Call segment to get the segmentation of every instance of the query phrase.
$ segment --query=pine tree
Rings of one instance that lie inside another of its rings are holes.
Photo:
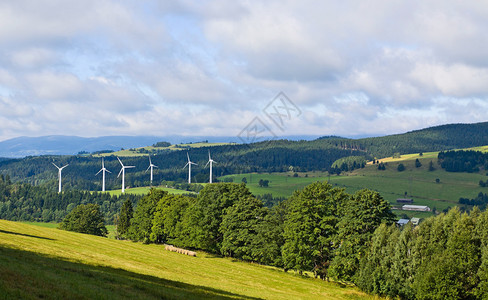
[[[117,233],[122,236],[126,235],[129,229],[131,222],[132,217],[133,219],[133,212],[132,201],[128,198],[123,204],[120,210],[117,226]]]

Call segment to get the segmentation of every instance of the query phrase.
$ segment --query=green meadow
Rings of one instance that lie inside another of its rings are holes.
[[[298,173],[299,177],[293,177],[294,173],[290,172],[285,173],[253,173],[229,175],[218,178],[222,181],[231,177],[235,183],[241,183],[243,178],[246,178],[247,182],[247,186],[253,195],[261,195],[270,193],[275,197],[283,197],[287,198],[296,190],[302,189],[306,186],[317,181],[327,181],[328,179],[327,173],[321,172]],[[269,180],[268,187],[259,187],[259,180]]]
[[[378,170],[377,164],[368,163],[365,168],[343,173],[339,176],[334,175],[329,177],[326,173],[318,172],[298,173],[299,177],[293,177],[293,173],[260,173],[231,175],[220,178],[222,180],[229,177],[233,178],[234,182],[242,182],[242,178],[246,178],[248,187],[253,194],[258,195],[269,193],[276,197],[283,197],[288,198],[294,190],[301,189],[314,181],[328,181],[333,185],[344,188],[349,193],[353,193],[361,189],[366,188],[377,191],[394,206],[401,208],[401,204],[396,204],[396,199],[405,197],[414,199],[414,205],[426,205],[433,209],[441,211],[450,207],[456,206],[460,197],[469,198],[475,198],[479,192],[488,193],[488,187],[479,187],[479,180],[488,180],[485,170],[478,173],[469,173],[447,172],[443,170],[437,162],[437,152],[430,153],[402,155],[398,158],[388,158],[380,159],[381,162],[386,163],[386,170]],[[415,212],[395,210],[398,215],[405,214],[410,217],[427,217],[433,214],[429,212]],[[269,180],[269,187],[259,187],[259,179]],[[401,162],[406,167],[405,171],[400,172],[396,169]],[[414,163],[417,158],[423,166],[417,168]],[[434,171],[429,171],[429,161],[433,161]],[[486,151],[487,147],[478,147],[473,150]]]
[[[196,258],[172,252],[166,251],[162,245],[148,245],[64,231],[58,229],[15,222],[0,220],[0,295],[5,299],[200,299],[374,299],[353,287],[298,275],[291,272],[285,273],[280,269],[223,258],[198,251]]]
[[[125,192],[126,193],[134,194],[139,195],[146,195],[150,190],[152,188],[163,190],[169,192],[167,193],[176,194],[190,194],[194,193],[194,192],[163,187],[161,186],[156,186],[154,187],[138,187],[126,189]],[[112,195],[116,195],[117,196],[121,195],[121,189],[116,190],[106,191]]]
[[[141,153],[137,151],[144,150],[151,152],[156,152],[160,150],[171,150],[173,151],[186,150],[189,148],[194,148],[209,147],[229,145],[233,145],[236,143],[206,143],[200,142],[202,143],[195,143],[175,144],[168,147],[156,147],[150,146],[131,149],[126,149],[114,152],[94,155],[96,157],[116,156],[123,157],[143,156],[147,156],[147,153]]]

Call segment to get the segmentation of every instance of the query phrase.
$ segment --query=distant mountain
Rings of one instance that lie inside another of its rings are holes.
[[[0,158],[20,158],[28,156],[53,155],[74,155],[80,152],[85,151],[90,153],[95,151],[108,150],[117,151],[121,149],[135,148],[149,146],[161,141],[166,141],[174,144],[205,141],[211,142],[233,142],[238,143],[243,142],[237,137],[214,137],[192,136],[168,136],[164,137],[148,136],[116,136],[94,137],[87,138],[75,136],[71,136],[51,135],[53,136],[31,137],[20,137],[7,140],[0,142]],[[289,136],[284,138],[291,140],[311,140],[317,138],[317,136]]]
[[[0,157],[4,157],[15,158],[28,156],[51,155],[71,155],[76,154],[81,151],[91,152],[101,150],[119,150],[123,148],[139,147],[153,144],[161,140],[160,138],[144,136],[143,137],[121,136],[100,137],[94,138],[87,138],[72,136],[45,136],[41,137],[20,137],[0,142]]]

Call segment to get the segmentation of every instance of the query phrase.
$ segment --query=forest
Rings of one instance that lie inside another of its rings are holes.
[[[142,196],[128,194],[124,194],[120,196],[112,196],[107,193],[80,191],[75,190],[64,192],[60,194],[52,190],[51,188],[22,183],[12,183],[8,176],[0,175],[0,219],[16,221],[57,222],[61,222],[66,215],[76,207],[81,204],[95,204],[99,205],[104,216],[106,224],[113,224],[115,216],[117,215],[123,202],[128,199],[136,203]]]
[[[488,225],[488,212],[482,212],[476,208],[469,213],[461,213],[458,208],[453,208],[447,213],[425,219],[419,226],[413,227],[410,223],[401,229],[393,225],[382,224],[377,229],[368,245],[368,251],[362,260],[360,270],[356,278],[355,283],[366,292],[403,299],[485,299],[488,294],[488,233],[486,229]]]
[[[438,159],[441,164],[442,168],[449,172],[469,172],[467,173],[479,172],[481,167],[488,171],[488,154],[480,151],[464,150],[459,150],[457,151],[441,151],[438,155]]]
[[[359,269],[361,258],[375,229],[383,223],[393,224],[395,217],[391,211],[390,204],[376,192],[365,189],[351,195],[324,182],[317,182],[295,192],[290,198],[270,208],[264,206],[262,201],[252,196],[244,183],[219,183],[208,185],[194,198],[169,194],[163,191],[154,189],[134,207],[131,201],[124,202],[119,217],[117,232],[118,237],[146,243],[165,243],[184,248],[197,249],[229,257],[280,267],[286,270],[295,270],[300,273],[308,271],[323,279],[336,278],[349,281]]]
[[[316,277],[354,284],[369,293],[403,299],[482,299],[488,292],[488,212],[482,212],[476,207],[469,213],[463,213],[457,208],[426,219],[416,227],[410,223],[401,228],[396,224],[389,204],[377,192],[365,189],[352,194],[345,193],[343,189],[333,187],[327,183],[316,182],[296,192],[288,199],[271,208],[265,207],[262,202],[251,195],[244,184],[220,183],[206,186],[195,199],[171,194],[158,190],[152,190],[134,209],[130,200],[124,203],[120,213],[117,229],[118,237],[146,243],[164,243],[188,249],[201,250],[242,260],[280,267],[286,271],[293,270],[299,273],[310,272]]]

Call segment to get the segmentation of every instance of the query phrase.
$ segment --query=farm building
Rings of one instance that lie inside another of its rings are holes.
[[[430,207],[426,206],[416,205],[403,205],[402,208],[402,210],[415,211],[431,211]]]
[[[413,199],[409,198],[397,198],[396,201],[398,203],[413,203]]]
[[[397,225],[400,226],[404,226],[411,220],[407,219],[401,219],[397,221]]]
[[[414,217],[410,219],[410,222],[415,226],[419,225],[420,222],[420,218],[419,218]]]

